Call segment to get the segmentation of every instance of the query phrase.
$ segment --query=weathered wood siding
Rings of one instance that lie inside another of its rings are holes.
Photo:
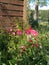
[[[23,20],[24,16],[23,18],[24,14],[23,16],[24,12],[24,0],[0,0],[0,21],[2,21],[1,24],[3,22],[4,25],[5,21],[8,22],[12,23],[9,21],[14,21],[12,20],[13,18],[14,17],[15,17],[19,19],[20,18],[22,18]],[[6,25],[7,27],[7,24]]]
[[[0,16],[9,16],[13,17],[11,16],[15,17],[13,16],[18,17],[23,17],[23,8],[24,4],[23,6],[23,0],[0,0]]]

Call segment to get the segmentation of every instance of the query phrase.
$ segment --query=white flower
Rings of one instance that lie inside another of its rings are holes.
[[[40,46],[40,49],[42,49],[42,46]]]

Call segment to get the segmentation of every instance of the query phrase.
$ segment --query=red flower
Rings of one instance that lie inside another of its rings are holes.
[[[31,25],[29,29],[32,29]]]
[[[30,42],[34,42],[31,40],[27,41]]]
[[[22,35],[22,32],[19,28],[16,32],[16,34],[21,35]]]
[[[37,47],[39,47],[39,44],[37,43],[34,45]]]

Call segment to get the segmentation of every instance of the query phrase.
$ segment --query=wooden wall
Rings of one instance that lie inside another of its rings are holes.
[[[14,20],[13,19],[15,16],[17,19],[22,18],[22,19],[25,18],[23,14],[25,13],[24,8],[24,1],[26,0],[0,0],[0,22],[3,27],[4,27],[5,23],[7,28],[8,24],[8,22],[12,23],[10,22]],[[9,23],[9,28],[11,26]]]
[[[23,0],[0,0],[0,16],[9,16],[18,17],[22,17],[23,15]]]

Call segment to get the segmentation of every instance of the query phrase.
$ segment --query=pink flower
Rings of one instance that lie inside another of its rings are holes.
[[[35,30],[30,30],[31,34],[35,35],[33,36],[38,36],[38,32]]]
[[[12,32],[12,35],[15,35],[15,32]]]
[[[28,35],[31,34],[28,28],[26,31],[25,29],[25,33]]]
[[[32,29],[31,27],[29,30],[31,34],[34,34],[32,35],[36,37],[37,35],[38,37],[38,32],[37,31]]]
[[[26,50],[26,46],[21,46],[21,48],[24,52]]]
[[[12,28],[8,30],[11,32],[14,30]]]
[[[8,31],[11,35],[13,31],[13,30],[11,27]]]
[[[32,29],[33,28],[30,28],[25,31],[26,33],[27,34],[31,34],[36,37],[37,35],[38,37],[38,32],[37,31]]]
[[[17,33],[15,34],[22,35],[22,31],[18,29],[16,32]]]
[[[34,47],[34,44],[32,44],[31,47]]]

